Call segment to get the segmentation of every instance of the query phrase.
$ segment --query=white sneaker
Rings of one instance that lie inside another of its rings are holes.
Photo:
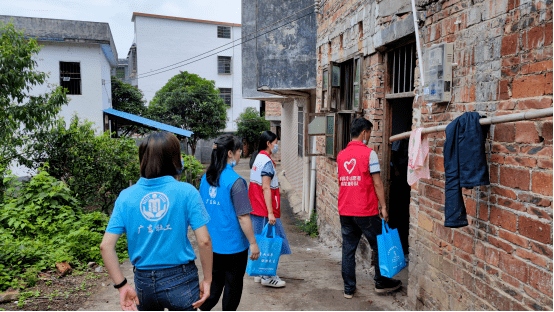
[[[285,287],[286,283],[286,282],[282,280],[277,276],[274,276],[270,277],[263,277],[261,281],[261,284],[264,286],[279,288],[281,287]]]
[[[254,282],[259,283],[261,282],[262,278],[261,276],[255,276],[254,278]]]

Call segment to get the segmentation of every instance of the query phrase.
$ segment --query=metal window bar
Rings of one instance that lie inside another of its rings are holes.
[[[219,25],[217,29],[218,33],[218,38],[222,38],[229,39],[231,38],[230,29],[230,27],[220,26]]]
[[[223,56],[218,56],[218,73],[221,74],[230,74],[231,72],[231,57]]]
[[[81,94],[81,80],[80,67],[80,63],[76,62],[60,62],[60,86],[64,87],[64,88],[68,89],[68,94],[79,95]]]
[[[220,93],[220,97],[224,100],[224,102],[227,106],[231,106],[232,102],[232,89],[230,88],[221,88],[219,89]]]
[[[303,107],[298,107],[298,156],[303,157],[303,140],[304,126],[303,122],[304,120],[304,116]]]
[[[415,68],[415,61],[414,57],[415,49],[414,47],[415,43],[411,43],[411,44],[398,48],[390,52],[392,59],[392,83],[391,94],[396,94],[412,92],[414,88],[414,81],[413,76]]]

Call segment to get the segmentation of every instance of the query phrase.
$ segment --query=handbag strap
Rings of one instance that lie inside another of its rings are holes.
[[[387,233],[390,231],[390,227],[389,229],[387,222],[386,224],[383,218],[382,221],[382,234]]]
[[[271,224],[267,223],[266,224],[263,229],[261,235],[264,237],[268,237],[267,235],[268,229],[270,225]],[[273,224],[272,229],[272,237],[275,238],[276,236],[275,230],[275,226]],[[264,218],[264,223],[265,221],[265,216]]]

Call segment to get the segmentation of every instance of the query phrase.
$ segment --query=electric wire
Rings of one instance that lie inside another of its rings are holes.
[[[169,67],[183,63],[201,56],[219,49],[224,47],[235,42],[243,39],[247,37],[255,34],[263,30],[281,22],[293,16],[316,5],[313,4],[292,14],[273,23],[261,29],[248,34],[242,36],[242,37],[208,51],[202,53],[193,57],[184,60],[179,62],[162,67],[142,74],[143,75],[147,75],[151,73],[156,72]],[[233,46],[224,50],[218,51],[220,52],[225,51],[231,48],[235,47],[235,44]],[[282,25],[274,29],[273,30],[293,22],[293,21]],[[255,38],[252,38],[244,42],[246,42]],[[138,77],[134,79],[142,78],[143,77]],[[310,14],[314,12],[310,12]]]
[[[266,32],[262,34],[260,34],[255,37],[249,39],[225,49],[219,51],[201,58],[187,63],[164,70],[159,72],[133,78],[131,79],[140,79],[145,78],[166,72],[185,66],[199,61],[218,54],[219,53],[233,48],[244,43],[257,38],[268,33],[277,29],[284,26],[301,19],[309,15],[314,13],[315,12],[311,12],[309,13],[304,15],[298,18]],[[202,55],[206,53],[201,54]],[[193,59],[197,57],[192,58]]]

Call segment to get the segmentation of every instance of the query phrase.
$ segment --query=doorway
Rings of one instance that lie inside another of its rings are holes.
[[[408,157],[408,151],[409,139],[404,139],[398,141],[392,142],[390,150],[390,162],[389,179],[390,183],[389,188],[389,225],[392,229],[397,227],[404,253],[407,255],[409,251],[409,232],[410,210],[409,212],[411,186],[407,183]],[[391,136],[411,130],[412,124],[412,110],[413,98],[401,98],[397,99],[391,99],[387,101],[392,112],[391,129]]]

